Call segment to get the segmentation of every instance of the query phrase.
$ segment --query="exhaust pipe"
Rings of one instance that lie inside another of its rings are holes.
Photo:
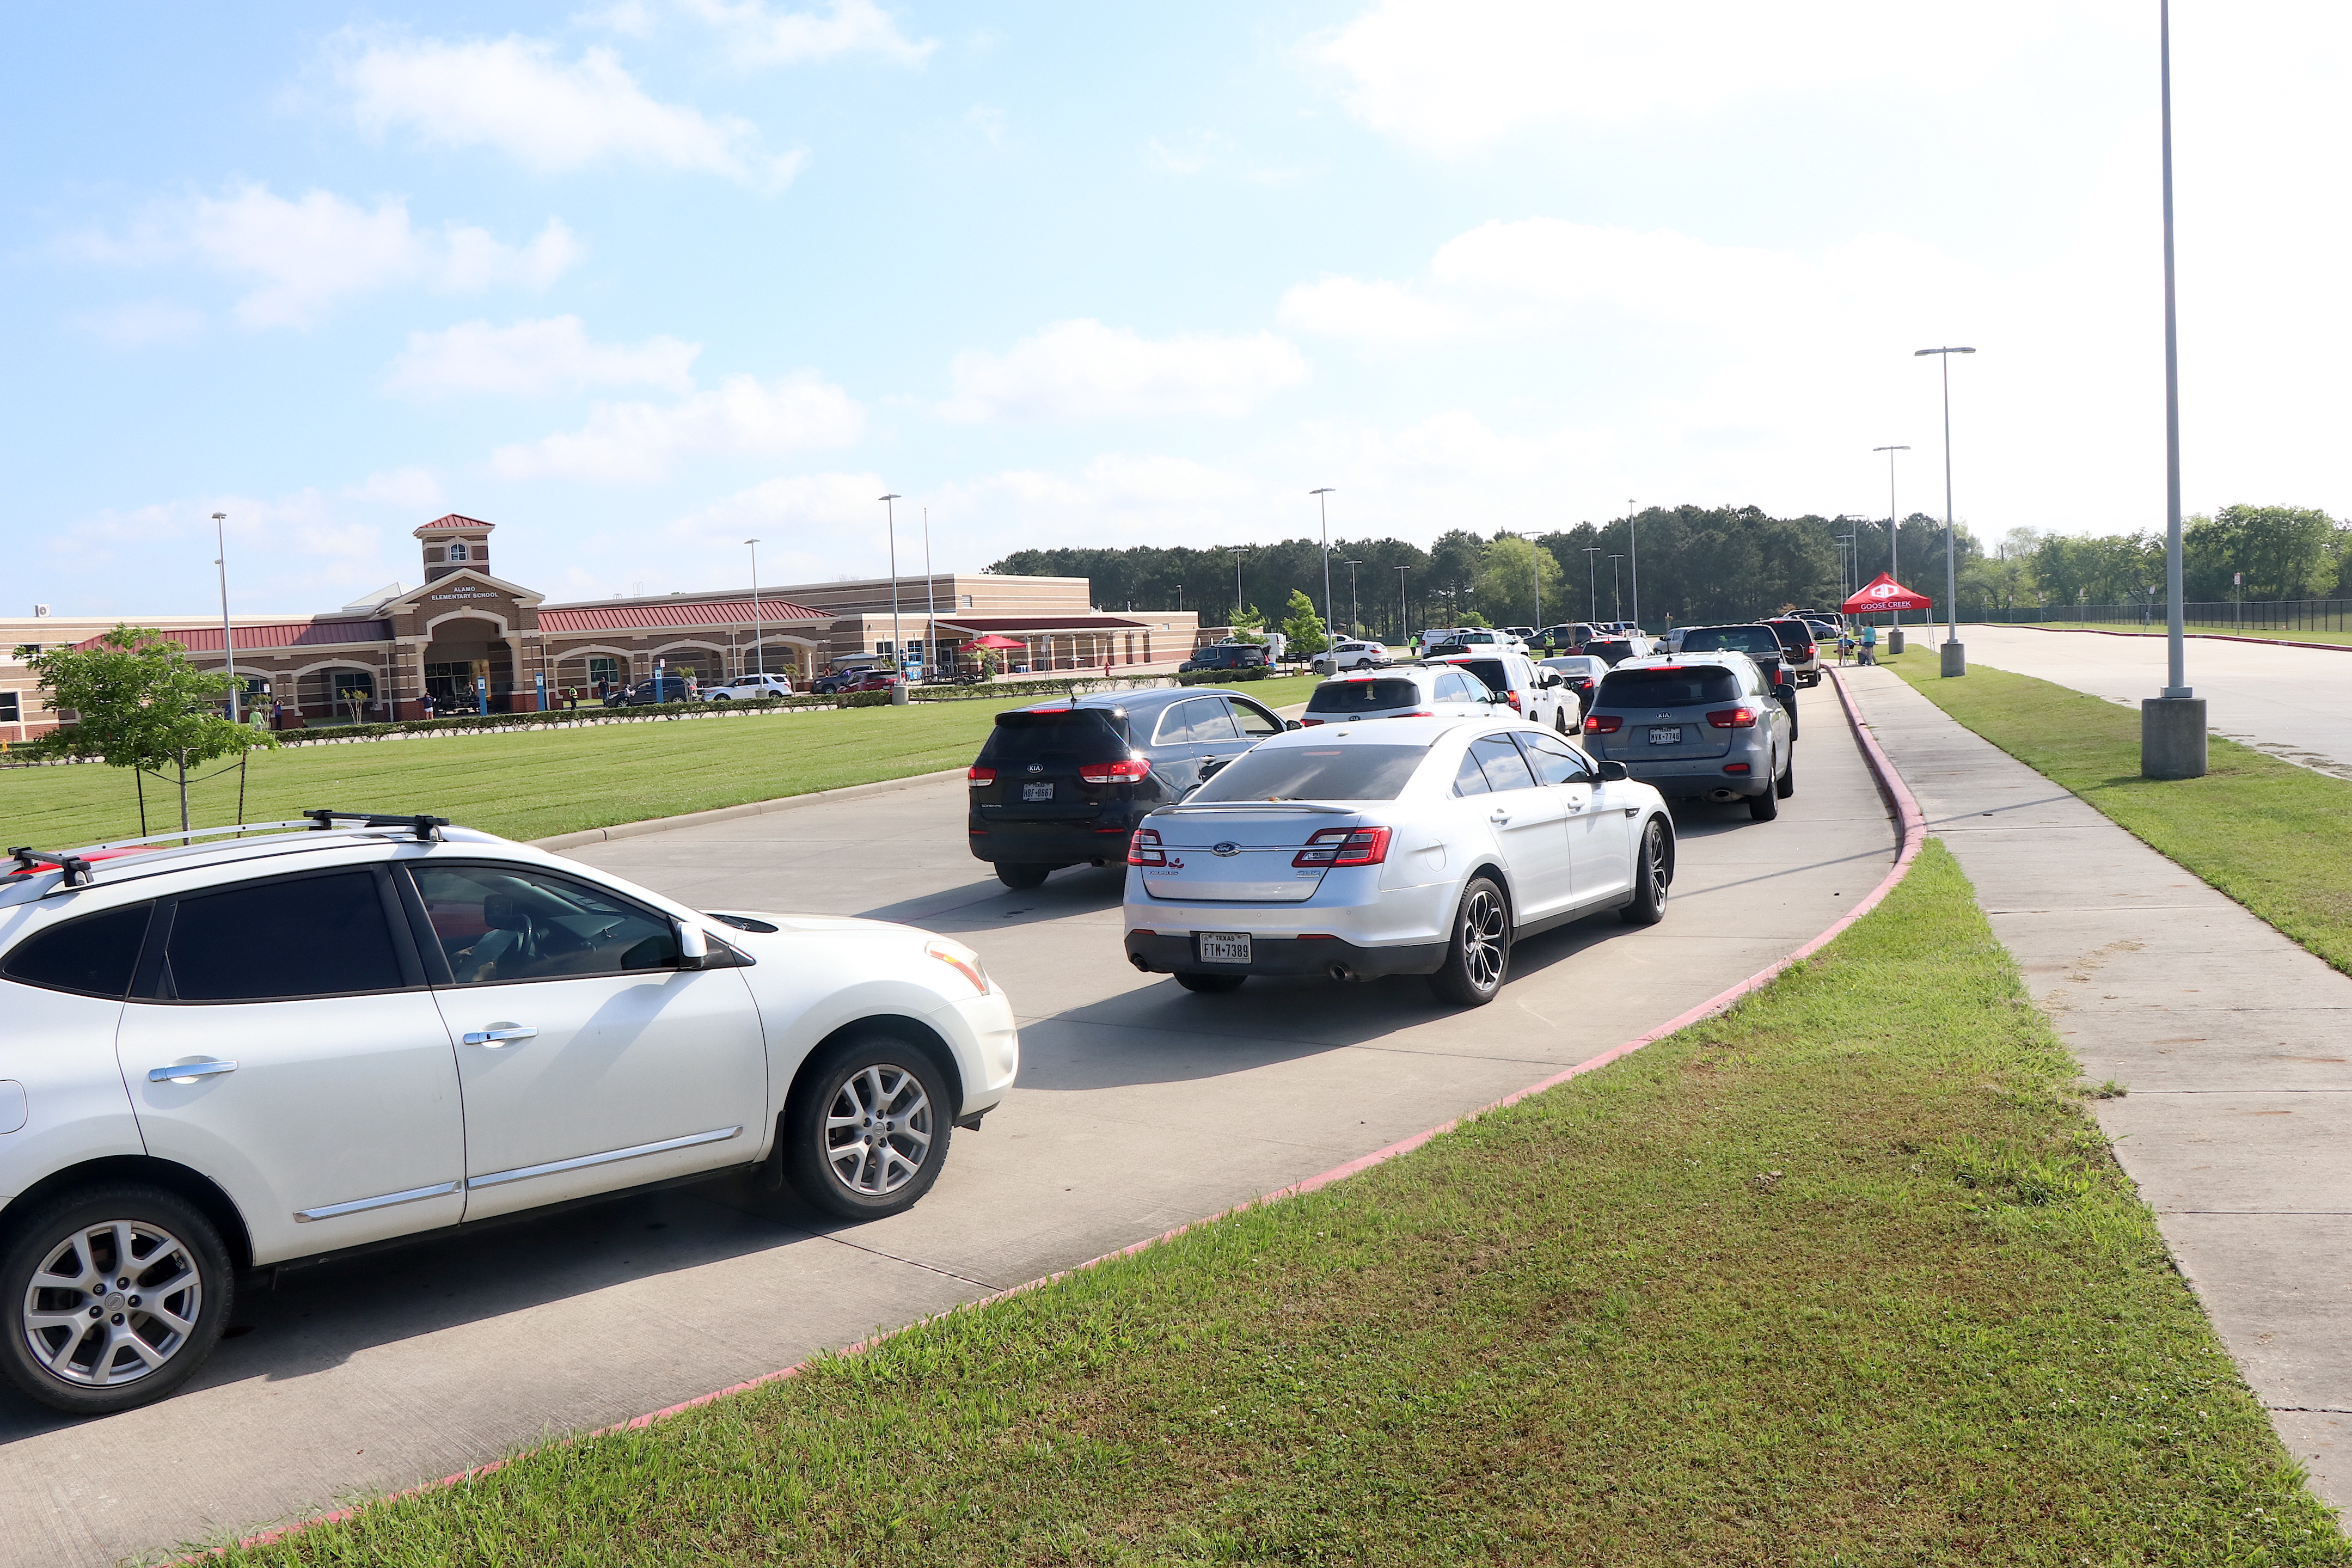
[[[1130,952],[1128,956],[1132,966],[1139,972],[1148,973],[1152,973],[1150,966],[1147,961],[1141,954]]]
[[[1707,798],[1717,803],[1728,802],[1740,798],[1738,792],[1726,788],[1717,788],[1710,792]]]
[[[1356,981],[1361,978],[1342,963],[1333,963],[1328,966],[1328,973],[1332,980],[1341,982]]]

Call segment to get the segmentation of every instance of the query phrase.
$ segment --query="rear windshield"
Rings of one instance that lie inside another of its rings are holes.
[[[1266,800],[1349,801],[1394,799],[1429,752],[1424,746],[1354,744],[1261,748],[1249,752],[1213,776],[1188,799],[1194,802]]]
[[[1475,658],[1456,661],[1459,667],[1475,674],[1496,694],[1500,695],[1507,692],[1511,686],[1509,675],[1501,660],[1493,658]]]
[[[1632,655],[1633,650],[1630,642],[1621,639],[1591,639],[1584,645],[1586,656],[1603,659],[1612,665]]]
[[[1076,709],[1055,711],[1017,710],[1000,713],[977,761],[983,764],[1014,762],[1093,761],[1126,755],[1129,748],[1127,717],[1123,711],[1105,709]]]
[[[1341,714],[1419,707],[1423,699],[1420,688],[1411,679],[1381,679],[1328,682],[1315,689],[1308,700],[1306,711],[1318,714],[1333,713]]]
[[[1816,640],[1813,629],[1805,623],[1796,620],[1784,620],[1767,623],[1770,629],[1774,631],[1784,647],[1793,647]]]
[[[1603,678],[1595,706],[1605,708],[1675,707],[1730,701],[1740,696],[1738,679],[1731,671],[1717,665],[1663,668],[1617,669]]]
[[[1781,641],[1770,626],[1757,625],[1690,628],[1684,633],[1680,646],[1685,652],[1727,650],[1777,657],[1781,650]]]

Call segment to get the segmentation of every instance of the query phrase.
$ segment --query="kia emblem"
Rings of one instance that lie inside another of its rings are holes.
[[[1033,762],[1027,765],[1027,771],[1032,773],[1037,773],[1043,772],[1043,763]]]
[[[1237,853],[1240,847],[1233,841],[1222,841],[1212,847],[1212,853],[1221,858],[1230,857]]]

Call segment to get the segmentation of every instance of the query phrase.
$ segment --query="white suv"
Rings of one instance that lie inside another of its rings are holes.
[[[969,947],[904,926],[845,918],[698,912],[593,868],[436,819],[319,814],[313,828],[219,843],[16,855],[0,898],[0,1373],[37,1401],[81,1415],[111,1412],[165,1396],[194,1373],[223,1335],[240,1268],[314,1257],[653,1183],[749,1166],[839,1216],[874,1218],[908,1209],[936,1180],[952,1133],[1003,1101],[1019,1064],[1013,1010]]]
[[[780,698],[794,695],[793,687],[788,678],[772,674],[746,674],[726,683],[704,689],[701,694],[704,700],[713,701]]]
[[[1388,667],[1392,661],[1386,647],[1379,643],[1352,639],[1339,639],[1326,652],[1316,655],[1310,662],[1310,668],[1315,673],[1329,674],[1343,670]]]
[[[1396,667],[1373,673],[1359,672],[1329,678],[1313,689],[1300,719],[1302,728],[1350,721],[1433,717],[1487,717],[1500,700],[1475,676],[1444,662]]]

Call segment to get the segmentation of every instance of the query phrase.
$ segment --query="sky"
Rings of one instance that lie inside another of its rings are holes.
[[[1977,348],[1950,364],[1952,504],[1976,533],[2161,530],[2164,471],[2155,0],[1979,0],[1970,6],[1691,0],[1668,7],[1549,0],[1284,0],[1168,6],[929,5],[893,0],[623,0],[578,11],[488,5],[41,7],[16,0],[0,56],[0,303],[3,615],[203,613],[214,605],[212,512],[224,511],[237,613],[314,613],[418,572],[411,528],[452,510],[496,522],[496,572],[558,599],[742,585],[754,536],[766,584],[882,574],[892,492],[899,565],[971,571],[1023,546],[1241,543],[1313,534],[1323,486],[1334,537],[1545,531],[1665,503],[1885,516],[1892,444],[1900,511],[1944,510],[1939,344]],[[2343,440],[2352,127],[2336,108],[2352,55],[2352,6],[2293,0],[2182,0],[2173,36],[2185,504],[2352,505]]]

